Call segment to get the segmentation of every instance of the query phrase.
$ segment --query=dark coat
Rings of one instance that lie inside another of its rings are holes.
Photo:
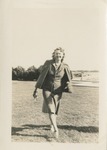
[[[70,70],[68,65],[63,63],[64,71],[65,69],[65,74],[63,78],[62,79],[61,84],[62,88],[62,92],[68,92],[72,93],[71,84],[72,74]],[[47,60],[43,66],[40,74],[36,84],[35,87],[38,88],[42,89],[42,86],[47,74],[49,70],[49,66],[52,64],[53,60]]]

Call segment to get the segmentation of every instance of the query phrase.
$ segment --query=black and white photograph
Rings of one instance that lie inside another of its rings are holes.
[[[82,2],[78,0],[74,1],[65,0],[51,1],[46,0],[36,1],[30,0],[24,1],[16,0],[11,2],[8,21],[10,30],[7,34],[11,35],[9,39],[11,52],[7,56],[7,63],[11,60],[9,67],[10,67],[10,91],[7,92],[10,96],[10,102],[8,106],[10,106],[10,126],[9,130],[10,136],[10,143],[16,144],[20,143],[39,144],[48,144],[52,146],[52,144],[62,144],[69,145],[69,150],[74,144],[74,150],[75,150],[75,145],[82,144],[87,144],[92,145],[84,148],[95,150],[94,143],[98,150],[100,150],[100,142],[105,141],[105,135],[103,136],[105,125],[104,119],[105,107],[104,98],[105,100],[105,90],[103,84],[104,84],[105,76],[103,78],[105,67],[104,65],[105,61],[105,40],[104,11],[103,6],[105,1],[97,3],[96,0],[92,1]]]

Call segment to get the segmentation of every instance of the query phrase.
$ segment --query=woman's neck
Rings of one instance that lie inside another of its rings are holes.
[[[62,61],[56,60],[55,59],[55,64],[60,64],[61,62]]]
[[[61,61],[54,61],[53,66],[54,64],[55,69],[57,70],[61,64]]]

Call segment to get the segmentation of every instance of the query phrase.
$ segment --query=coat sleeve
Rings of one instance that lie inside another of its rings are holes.
[[[49,69],[49,61],[47,60],[42,67],[41,70],[40,74],[35,86],[36,89],[39,88],[41,89],[44,81]]]
[[[67,77],[66,84],[65,82],[64,92],[67,92],[72,93],[72,81],[71,83],[72,77],[73,79],[72,73],[68,65],[63,66],[65,67],[65,69]]]
[[[66,64],[64,64],[65,68],[69,81],[70,82],[72,80],[73,76],[72,71],[71,71],[69,66]]]

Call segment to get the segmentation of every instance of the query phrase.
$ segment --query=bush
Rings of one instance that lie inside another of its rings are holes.
[[[12,68],[12,80],[23,80],[23,77],[25,70],[23,67],[19,66],[15,68]]]
[[[12,80],[21,80],[30,81],[37,80],[37,79],[39,75],[40,74],[38,68],[37,70],[35,66],[33,66],[29,67],[26,71],[23,67],[19,66],[15,68],[12,68]]]

